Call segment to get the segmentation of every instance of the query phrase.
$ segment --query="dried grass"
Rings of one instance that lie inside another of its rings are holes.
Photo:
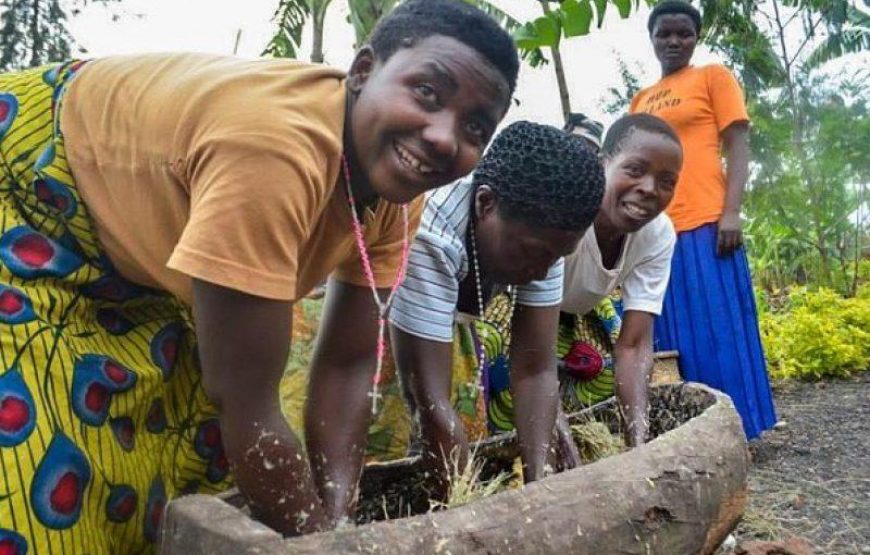
[[[619,434],[612,434],[608,426],[602,422],[592,420],[585,423],[571,426],[572,433],[577,444],[582,461],[587,464],[622,452],[626,450],[624,439]]]
[[[507,472],[501,472],[492,478],[487,480],[480,479],[485,466],[485,461],[475,457],[475,453],[471,453],[464,465],[459,465],[458,456],[452,455],[444,461],[449,476],[448,495],[447,500],[443,502],[435,500],[430,501],[432,509],[450,509],[469,504],[493,495],[507,489],[512,478],[511,474]]]

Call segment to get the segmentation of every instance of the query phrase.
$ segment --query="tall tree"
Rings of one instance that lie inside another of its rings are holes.
[[[743,0],[736,2],[702,0],[707,44],[725,55],[741,74],[754,118],[752,142],[756,165],[752,188],[747,197],[747,210],[758,215],[760,210],[769,210],[766,216],[776,223],[764,229],[766,233],[781,238],[788,251],[776,250],[774,258],[780,266],[789,268],[780,273],[847,290],[845,245],[864,237],[861,228],[850,227],[848,216],[858,206],[855,191],[856,176],[867,179],[866,166],[861,168],[860,157],[845,157],[855,146],[832,152],[819,142],[823,136],[834,137],[837,128],[841,138],[835,144],[846,145],[844,139],[866,143],[866,139],[853,136],[852,131],[866,128],[866,100],[849,100],[847,95],[819,92],[829,89],[832,80],[845,91],[856,78],[835,79],[821,71],[825,63],[843,55],[870,49],[870,14],[856,2],[845,0]],[[750,223],[750,232],[764,228],[763,217]],[[844,118],[853,120],[849,127],[835,124]],[[755,242],[759,244],[765,240],[763,234],[755,233]],[[773,197],[779,201],[764,202]]]
[[[67,26],[70,17],[78,14],[80,10],[90,3],[108,4],[120,0],[1,0],[0,5],[0,71],[36,66],[52,61],[61,61],[70,57],[75,44]]]

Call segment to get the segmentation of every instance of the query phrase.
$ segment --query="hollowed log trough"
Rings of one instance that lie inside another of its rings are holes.
[[[161,552],[167,555],[220,554],[443,554],[548,553],[668,555],[712,554],[736,524],[744,509],[749,458],[740,419],[727,395],[699,384],[685,383],[651,388],[651,431],[655,438],[643,446],[458,508],[381,521],[335,531],[287,539],[247,516],[241,495],[208,496],[193,495],[174,500],[167,509],[162,531]],[[361,521],[384,518],[380,501],[394,502],[400,495],[414,512],[428,509],[425,494],[415,490],[421,472],[415,459],[367,466],[361,484]],[[477,452],[495,466],[506,465],[518,455],[513,433],[482,441]],[[616,432],[621,423],[613,400],[569,416],[571,421],[579,424],[591,418],[606,422]]]

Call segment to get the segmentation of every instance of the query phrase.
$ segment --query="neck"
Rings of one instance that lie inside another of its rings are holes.
[[[364,207],[374,205],[378,199],[376,192],[369,182],[356,154],[352,137],[352,116],[354,105],[354,99],[352,94],[348,92],[346,101],[345,120],[343,135],[344,156],[346,157],[349,168],[351,179],[350,187],[353,192],[357,204]]]
[[[599,246],[612,244],[620,241],[625,237],[626,233],[619,230],[612,224],[603,211],[600,211],[596,217],[593,223],[597,241]]]
[[[662,65],[662,78],[664,78],[673,74],[689,66],[687,65],[677,67],[673,68],[666,68]]]

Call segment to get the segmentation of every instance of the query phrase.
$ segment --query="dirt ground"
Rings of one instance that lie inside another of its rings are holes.
[[[853,379],[815,383],[792,382],[775,386],[775,398],[781,424],[752,445],[753,463],[750,473],[750,500],[747,512],[735,535],[738,543],[756,539],[783,540],[795,536],[807,539],[817,555],[870,555],[870,371]]]

